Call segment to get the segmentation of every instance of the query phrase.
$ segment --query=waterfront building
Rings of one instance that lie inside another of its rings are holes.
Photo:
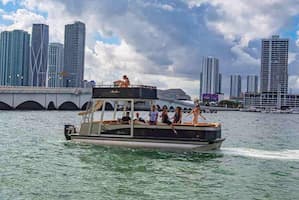
[[[274,92],[276,93],[267,93],[263,92],[265,93],[245,93],[243,103],[244,101],[244,107],[254,107],[264,109],[271,109],[275,108],[280,109],[284,107],[286,108],[287,107],[292,108],[299,107],[299,95],[297,94],[281,94]]]
[[[187,94],[186,93],[186,92],[181,89],[177,88],[173,89],[159,90],[157,90],[157,94],[159,98],[166,99],[182,100],[186,100],[190,101],[191,99],[191,97]]]
[[[29,64],[30,48],[29,44],[30,40],[30,35],[26,32],[22,30],[15,30],[11,31],[5,31],[1,32],[0,37],[0,85],[11,86],[24,86],[28,85],[29,69]]]
[[[64,51],[64,74],[63,85],[66,87],[81,87],[83,86],[84,74],[84,60],[85,38],[85,24],[81,22],[76,22],[73,24],[69,24],[65,25],[65,41],[64,46],[65,44]]]
[[[258,76],[254,75],[248,75],[247,78],[247,93],[257,93],[258,91]]]
[[[230,99],[239,98],[241,97],[241,76],[239,75],[231,75],[230,78]]]
[[[281,38],[277,35],[273,35],[271,39],[263,39],[262,42],[261,60],[260,91],[263,92],[279,92],[283,94],[287,94],[288,90],[288,46],[289,40]]]
[[[200,75],[200,99],[202,100],[204,95],[207,94],[217,94],[221,93],[221,81],[222,77],[220,73],[219,72],[219,61],[217,58],[213,57],[204,57],[202,63],[202,69]]]
[[[63,87],[63,71],[64,55],[64,51],[63,44],[59,43],[51,43],[49,44],[48,57],[48,70],[47,74],[48,82],[48,87]]]
[[[30,85],[33,86],[37,86],[44,87],[46,86],[47,78],[46,76],[47,72],[47,63],[48,53],[49,33],[49,29],[48,25],[42,24],[33,24],[32,30],[31,47],[31,59],[30,80]]]

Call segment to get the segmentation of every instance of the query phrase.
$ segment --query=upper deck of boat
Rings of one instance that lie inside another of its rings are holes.
[[[157,88],[152,86],[138,85],[134,85],[127,87],[121,87],[110,85],[99,85],[101,86],[97,86],[93,87],[92,92],[92,98],[95,99],[117,99],[121,100],[128,99],[136,99],[153,100],[157,99]]]

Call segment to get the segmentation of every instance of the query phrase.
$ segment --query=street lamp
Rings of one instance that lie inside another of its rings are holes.
[[[19,86],[20,86],[19,80],[19,76],[21,75],[17,74],[16,77],[17,75],[17,81],[16,85]]]
[[[8,85],[11,86],[11,75],[8,76],[9,80],[9,81]]]

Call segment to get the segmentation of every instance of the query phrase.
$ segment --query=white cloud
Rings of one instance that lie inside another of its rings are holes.
[[[299,4],[299,0],[288,1],[280,0],[263,0],[265,1],[255,0],[248,1],[246,0],[231,0],[227,1],[219,0],[187,0],[187,1],[191,7],[200,6],[203,4],[209,4],[216,9],[216,15],[211,15],[206,18],[208,25],[224,35],[227,39],[232,40],[240,39],[240,45],[247,45],[250,40],[263,37],[267,37],[276,32],[290,17],[298,14]]]
[[[5,5],[9,3],[11,3],[15,4],[15,0],[1,0],[2,4]]]
[[[299,91],[299,78],[298,74],[297,76],[295,75],[291,75],[293,76],[289,76],[289,88],[293,90],[293,92],[295,92]]]
[[[32,28],[32,24],[35,23],[45,23],[46,21],[46,19],[42,16],[40,15],[25,9],[18,9],[17,11],[9,13],[5,12],[7,13],[2,14],[2,18],[5,20],[11,21],[12,23],[12,24],[5,27],[6,30],[21,29],[30,32]]]

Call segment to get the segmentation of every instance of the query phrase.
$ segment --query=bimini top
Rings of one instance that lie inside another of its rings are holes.
[[[102,86],[97,86],[93,87],[92,94],[92,98],[99,99],[154,99],[152,100],[157,99],[157,88],[152,86],[137,85],[133,85],[125,88],[123,87],[112,86],[100,85]]]

